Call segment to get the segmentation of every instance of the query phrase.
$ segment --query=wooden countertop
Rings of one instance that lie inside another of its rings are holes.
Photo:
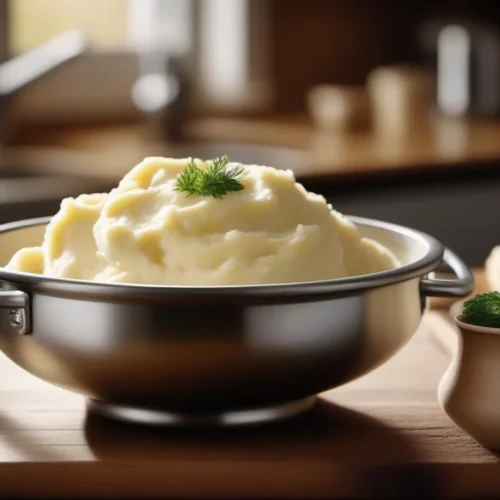
[[[327,181],[354,180],[385,176],[396,177],[419,173],[431,175],[441,172],[455,172],[464,169],[477,171],[479,167],[494,168],[500,166],[500,120],[469,120],[436,118],[429,128],[405,138],[380,138],[369,132],[342,135],[315,130],[304,117],[278,117],[267,120],[218,118],[192,120],[187,129],[193,140],[212,141],[233,141],[237,143],[250,143],[282,149],[282,154],[274,156],[277,167],[293,168],[300,181],[317,180]],[[4,152],[6,161],[16,165],[30,163],[58,173],[62,172],[76,175],[102,177],[114,180],[121,178],[130,168],[145,156],[160,155],[176,155],[175,146],[164,145],[152,140],[144,128],[136,124],[117,126],[38,128],[21,134],[18,143]],[[295,157],[289,155],[290,150],[295,151]]]
[[[370,131],[364,132],[338,134],[313,128],[306,120],[296,117],[289,120],[252,121],[215,119],[196,122],[191,127],[192,133],[207,140],[213,137],[257,142],[263,144],[302,148],[310,153],[310,168],[301,172],[304,176],[328,174],[333,176],[345,173],[351,174],[386,171],[406,170],[496,161],[500,162],[500,120],[478,119],[456,119],[437,117],[431,122],[429,128],[420,130],[408,137],[380,137]]]
[[[82,398],[33,378],[2,356],[0,361],[0,497],[103,498],[207,498],[272,498],[359,498],[363,497],[474,498],[500,495],[500,457],[483,448],[454,425],[440,408],[436,396],[437,385],[448,364],[449,356],[435,337],[436,330],[451,329],[442,312],[435,310],[427,313],[417,334],[401,352],[382,367],[357,381],[322,395],[317,406],[310,414],[295,421],[273,427],[218,431],[155,431],[113,423],[86,414]]]

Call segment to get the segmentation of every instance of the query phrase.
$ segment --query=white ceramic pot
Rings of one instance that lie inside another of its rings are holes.
[[[465,323],[461,315],[457,315],[453,318],[458,339],[450,365],[441,380],[438,389],[438,399],[443,409],[454,422],[463,430],[486,448],[500,450],[500,328],[491,328],[472,325]]]

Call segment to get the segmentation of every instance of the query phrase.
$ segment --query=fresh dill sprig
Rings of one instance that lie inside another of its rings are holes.
[[[200,194],[204,196],[212,196],[215,198],[221,198],[229,192],[242,190],[244,187],[239,181],[245,170],[240,166],[236,166],[228,168],[230,161],[226,154],[219,158],[215,159],[212,164],[209,165],[206,170],[201,171],[201,190]]]
[[[181,192],[187,192],[189,196],[199,193],[199,183],[200,177],[199,173],[200,171],[191,158],[179,177],[177,178],[174,190]]]
[[[211,196],[217,199],[220,199],[230,192],[239,191],[245,188],[239,181],[244,173],[244,168],[240,166],[229,167],[230,160],[227,155],[224,155],[216,159],[204,170],[197,167],[192,159],[188,163],[181,174],[176,181],[175,188],[176,191],[188,193],[188,196],[196,195],[205,196]]]
[[[476,295],[464,303],[462,315],[464,322],[474,325],[496,328],[500,328],[500,293],[496,291]]]

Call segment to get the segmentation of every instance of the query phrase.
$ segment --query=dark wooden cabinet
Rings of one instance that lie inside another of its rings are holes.
[[[450,177],[437,180],[425,179],[387,184],[375,183],[370,186],[329,186],[324,193],[335,208],[343,213],[379,219],[409,226],[427,232],[455,251],[471,266],[481,266],[494,245],[500,245],[500,226],[497,222],[497,214],[500,214],[500,173],[472,177],[471,175],[460,177],[450,172]]]

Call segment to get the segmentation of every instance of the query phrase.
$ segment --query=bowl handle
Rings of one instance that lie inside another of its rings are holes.
[[[30,306],[29,294],[16,290],[0,290],[0,309],[9,310],[8,320],[5,323],[9,329],[19,334],[24,335],[31,333]]]
[[[422,279],[420,285],[421,294],[424,296],[435,297],[465,297],[472,293],[474,289],[475,283],[474,275],[467,265],[455,254],[448,249],[444,250],[443,260],[453,271],[457,278],[455,279],[432,279],[430,278]]]

